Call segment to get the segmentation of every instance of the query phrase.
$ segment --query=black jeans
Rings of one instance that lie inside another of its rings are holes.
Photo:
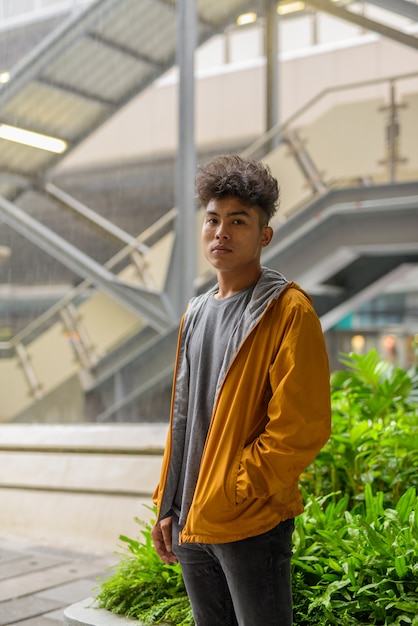
[[[178,545],[179,526],[175,516],[173,522],[173,550],[179,559],[187,592],[191,603],[196,626],[292,626],[292,601],[290,567],[292,536],[294,525],[294,519],[286,520],[264,534],[238,541],[220,544],[206,544],[194,543]]]

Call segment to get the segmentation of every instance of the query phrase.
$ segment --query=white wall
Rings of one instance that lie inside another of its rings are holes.
[[[280,109],[283,122],[324,89],[340,85],[385,78],[418,71],[418,53],[414,50],[371,33],[350,39],[282,52],[280,56]],[[249,142],[265,131],[265,60],[260,54],[260,41],[252,40],[253,59],[236,60],[227,64],[221,62],[224,51],[220,39],[216,38],[202,50],[202,60],[196,83],[196,139],[199,147],[210,147],[231,142]],[[109,162],[135,159],[154,154],[171,153],[177,149],[177,72],[173,70],[130,103],[97,131],[63,161],[59,169],[97,165]],[[375,97],[383,95],[378,87],[373,87],[370,96]],[[212,46],[214,64],[210,66],[208,58]],[[352,98],[350,94],[343,94],[342,98]],[[389,97],[387,84],[384,97]]]

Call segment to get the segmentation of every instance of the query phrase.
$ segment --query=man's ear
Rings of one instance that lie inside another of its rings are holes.
[[[271,226],[264,226],[262,230],[261,237],[261,243],[262,247],[265,247],[269,245],[273,237],[274,232]]]

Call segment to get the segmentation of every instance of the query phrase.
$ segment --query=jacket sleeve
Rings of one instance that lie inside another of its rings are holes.
[[[328,360],[325,343],[319,320],[308,298],[299,292],[296,297],[292,296],[291,300],[281,312],[288,312],[284,325],[280,324],[275,336],[272,328],[272,338],[276,343],[277,349],[269,370],[271,396],[268,405],[267,422],[264,431],[244,448],[238,472],[236,496],[237,505],[247,498],[264,498],[293,485],[329,438],[331,426],[330,383]]]

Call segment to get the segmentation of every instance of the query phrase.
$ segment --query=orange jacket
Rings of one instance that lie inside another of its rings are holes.
[[[304,511],[298,483],[299,475],[312,461],[329,437],[331,422],[328,358],[321,327],[309,296],[294,283],[288,283],[271,299],[244,339],[231,361],[218,392],[202,458],[196,489],[187,520],[180,537],[180,542],[223,543],[242,539],[266,532],[281,522]],[[163,459],[160,483],[154,494],[154,500],[160,508],[169,466],[173,437],[172,427],[175,402],[173,401],[166,449]],[[181,340],[185,319],[184,315],[180,328],[176,366],[174,375],[173,398],[180,393],[178,371],[182,356]]]

